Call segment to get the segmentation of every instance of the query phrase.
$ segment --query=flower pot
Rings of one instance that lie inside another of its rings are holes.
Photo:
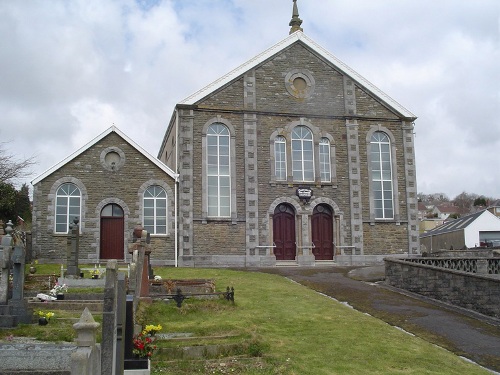
[[[29,269],[29,273],[31,274],[35,274],[37,270],[36,267],[32,266],[30,266]]]
[[[125,359],[124,362],[124,374],[149,374],[150,372],[150,362],[148,358],[136,358],[132,359]]]
[[[56,297],[57,300],[64,300],[64,294],[57,294]]]
[[[48,320],[44,317],[40,317],[38,320],[38,324],[42,326],[46,325],[48,324]]]

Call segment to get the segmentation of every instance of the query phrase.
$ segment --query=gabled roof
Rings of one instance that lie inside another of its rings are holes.
[[[196,103],[211,93],[219,89],[265,61],[281,51],[295,43],[300,41],[320,56],[328,61],[344,74],[348,76],[365,88],[391,108],[405,118],[416,119],[416,116],[355,71],[325,49],[308,37],[301,31],[296,31],[281,41],[238,67],[180,102],[179,104],[192,105]]]
[[[134,148],[171,177],[176,180],[178,175],[162,162],[158,159],[154,157],[121,131],[116,126],[112,126],[96,137],[72,154],[50,168],[37,177],[32,182],[33,186],[63,166],[81,154],[101,140],[113,132],[121,137]]]
[[[441,225],[420,235],[421,238],[432,236],[464,230],[468,226],[477,219],[477,218],[486,213],[491,215],[496,218],[497,217],[487,210],[483,210],[451,221],[448,221]]]

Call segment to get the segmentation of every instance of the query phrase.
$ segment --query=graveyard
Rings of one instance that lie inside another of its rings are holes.
[[[68,239],[68,259],[66,264],[38,264],[25,262],[22,246],[8,230],[2,239],[2,308],[0,338],[0,374],[104,374],[320,374],[343,373],[454,373],[487,374],[486,370],[428,342],[400,331],[382,321],[348,307],[278,275],[227,269],[199,269],[166,267],[150,268],[147,259],[147,242],[139,235],[133,245],[134,259],[129,265],[110,260],[105,264],[78,264],[72,251],[77,249],[75,243]],[[67,286],[62,300],[50,295],[56,283]],[[137,358],[137,339],[144,344],[143,358]],[[52,312],[47,324],[39,325],[40,310],[45,316]],[[178,289],[183,289],[181,305],[174,298]],[[40,300],[39,294],[53,297],[45,301]],[[92,278],[94,273],[99,273],[99,278]]]

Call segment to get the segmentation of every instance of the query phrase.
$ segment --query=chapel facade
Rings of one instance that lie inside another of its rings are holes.
[[[418,254],[419,250],[414,137],[414,115],[304,34],[295,1],[288,37],[226,75],[176,105],[157,158],[178,173],[178,236],[177,259],[180,266],[270,266],[282,264],[314,265],[332,262],[340,264],[370,264],[390,255]]]

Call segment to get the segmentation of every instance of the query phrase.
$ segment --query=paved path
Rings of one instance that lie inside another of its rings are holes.
[[[340,267],[309,268],[287,267],[286,268],[258,269],[262,272],[280,274],[309,287],[350,305],[356,309],[370,314],[438,345],[442,346],[455,353],[476,362],[485,367],[500,373],[500,319],[489,319],[479,314],[472,313],[467,310],[455,308],[410,294],[403,293],[374,282],[383,278],[383,268],[365,268],[353,270],[348,274],[347,269]]]

